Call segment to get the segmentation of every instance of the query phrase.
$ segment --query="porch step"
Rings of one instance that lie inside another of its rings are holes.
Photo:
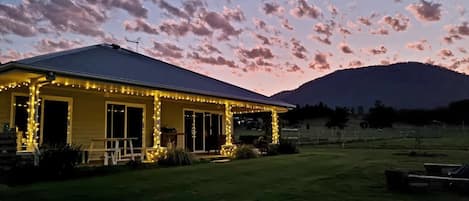
[[[229,160],[229,158],[221,155],[209,155],[197,154],[193,156],[196,156],[194,157],[202,161],[206,161],[211,162],[225,160]]]
[[[227,159],[221,159],[209,161],[212,163],[226,163],[232,161],[230,159],[226,158]]]

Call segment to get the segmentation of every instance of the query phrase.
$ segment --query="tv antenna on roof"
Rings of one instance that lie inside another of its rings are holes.
[[[136,45],[136,52],[138,52],[138,49],[141,38],[139,37],[135,40],[131,40],[126,37],[125,36],[125,40],[128,42],[137,44]]]

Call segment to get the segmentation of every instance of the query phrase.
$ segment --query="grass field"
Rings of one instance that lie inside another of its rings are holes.
[[[0,186],[0,201],[19,200],[103,200],[169,200],[173,201],[184,200],[228,201],[257,200],[287,200],[292,201],[299,200],[344,201],[348,200],[361,201],[396,201],[400,200],[435,201],[451,200],[456,201],[469,199],[456,194],[439,192],[434,192],[427,194],[403,194],[386,191],[384,175],[384,169],[391,168],[423,169],[423,162],[443,162],[458,163],[469,162],[469,152],[458,150],[447,151],[439,150],[432,153],[447,153],[448,157],[422,158],[392,155],[401,150],[393,150],[379,149],[375,150],[363,149],[345,149],[302,147],[302,153],[294,155],[285,155],[218,164],[206,163],[187,167],[167,168],[161,168],[131,171],[112,175],[59,182],[52,182],[42,183],[26,186],[12,187]]]

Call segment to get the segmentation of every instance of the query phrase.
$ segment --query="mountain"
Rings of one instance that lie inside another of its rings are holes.
[[[465,99],[469,99],[469,76],[440,67],[431,65],[414,62],[400,63],[384,66],[374,66],[352,69],[339,70],[327,75],[308,82],[294,90],[281,92],[272,96],[271,98],[285,101],[294,104],[304,105],[307,104],[312,105],[322,102],[330,106],[340,106],[355,107],[362,106],[367,108],[373,105],[376,100],[380,100],[386,105],[401,109],[434,108],[440,106],[446,106],[449,102]]]

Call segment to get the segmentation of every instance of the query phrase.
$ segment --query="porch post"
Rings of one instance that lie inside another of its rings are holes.
[[[226,140],[225,145],[232,145],[233,141],[232,139],[233,127],[232,128],[233,122],[233,116],[232,107],[229,103],[225,103],[225,130]]]
[[[161,105],[160,94],[157,92],[155,92],[154,98],[154,102],[153,107],[154,105],[153,124],[153,148],[160,148],[160,144],[161,126]]]
[[[278,115],[276,110],[274,109],[272,109],[272,141],[273,144],[277,144],[279,143],[279,139],[280,135],[279,134],[278,119]]]
[[[32,79],[29,88],[29,98],[28,107],[27,112],[28,110],[27,129],[27,151],[33,152],[35,149],[37,142],[36,138],[38,129],[37,116],[38,114],[37,109],[38,103],[39,90],[39,86],[37,83],[37,79]]]

